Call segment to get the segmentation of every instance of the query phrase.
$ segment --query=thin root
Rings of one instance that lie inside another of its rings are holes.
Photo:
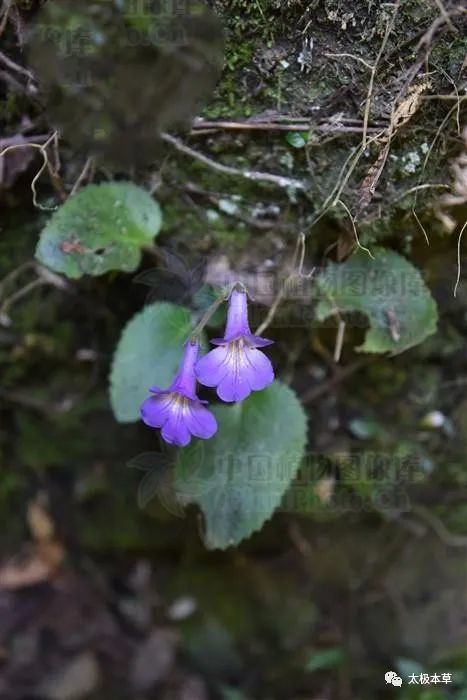
[[[361,244],[359,238],[354,219],[350,211],[347,206],[343,201],[339,199],[337,203],[341,205],[344,209],[348,215],[351,222],[355,239],[358,247],[369,255],[370,258],[375,259],[370,250],[366,247]]]
[[[47,207],[40,204],[37,199],[36,183],[49,163],[47,152],[48,145],[57,138],[57,132],[54,132],[48,140],[44,144],[32,143],[25,143],[12,145],[7,147],[0,152],[0,158],[11,151],[23,148],[32,148],[37,149],[40,151],[43,158],[43,163],[37,174],[36,174],[31,183],[31,188],[33,195],[33,203],[35,207],[44,211],[52,211],[56,209],[56,207]]]
[[[458,237],[457,248],[457,277],[453,293],[455,298],[456,297],[461,275],[461,242],[464,231],[467,226],[467,219],[462,227]]]

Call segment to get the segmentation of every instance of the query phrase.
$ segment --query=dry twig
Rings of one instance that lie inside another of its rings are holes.
[[[305,182],[279,175],[257,171],[247,170],[243,170],[220,163],[186,145],[178,138],[164,132],[161,136],[163,140],[173,146],[176,150],[201,162],[213,169],[224,174],[237,177],[239,176],[249,180],[260,182],[268,182],[276,185],[282,188],[288,188],[298,190],[304,190],[308,187]]]
[[[35,79],[34,75],[28,70],[16,63],[2,52],[0,50],[0,60],[6,67],[14,72],[27,77],[30,82],[34,81]]]
[[[394,27],[395,22],[400,3],[400,0],[398,0],[395,5],[392,16],[388,21],[383,39],[375,61],[371,68],[369,84],[364,113],[364,120],[362,140],[362,147],[365,151],[367,144],[367,132],[372,100],[374,82],[377,70],[388,41],[390,34]]]
[[[363,130],[363,124],[357,120],[331,119],[315,124],[309,119],[296,118],[289,120],[282,118],[267,120],[249,120],[245,121],[233,120],[211,120],[197,119],[192,126],[191,135],[200,135],[214,132],[220,130],[245,131],[272,131],[301,132],[310,129],[319,134],[361,134]],[[378,133],[384,124],[375,123],[367,127],[367,133]]]

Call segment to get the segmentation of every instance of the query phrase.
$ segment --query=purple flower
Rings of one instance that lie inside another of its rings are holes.
[[[224,338],[210,341],[219,347],[211,351],[198,361],[195,367],[195,372],[199,382],[207,387],[217,387],[217,394],[224,402],[235,402],[243,400],[253,391],[262,390],[274,380],[274,373],[270,360],[258,349],[266,346],[274,342],[252,334],[248,324],[247,293],[243,290],[238,290],[234,288],[230,295],[227,321]]]
[[[179,371],[170,387],[166,389],[160,389],[154,386],[149,389],[154,395],[144,401],[140,409],[143,422],[148,426],[162,429],[161,433],[164,440],[169,443],[179,446],[186,446],[191,440],[192,435],[199,438],[209,439],[217,432],[217,422],[212,413],[204,406],[208,402],[199,400],[196,394],[196,380],[194,372],[194,366],[197,360],[199,351],[199,343],[191,339],[186,345],[183,358]]]

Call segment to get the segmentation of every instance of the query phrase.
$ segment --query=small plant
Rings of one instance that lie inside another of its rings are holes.
[[[158,431],[173,452],[170,460],[175,499],[181,504],[196,503],[204,513],[206,546],[223,548],[235,544],[259,529],[280,504],[304,457],[308,419],[296,393],[276,379],[272,363],[263,350],[273,342],[250,330],[247,289],[240,281],[203,301],[201,281],[191,280],[182,301],[188,305],[161,300],[163,285],[159,295],[151,293],[150,302],[126,324],[114,354],[110,382],[110,400],[116,420],[125,424],[140,420]],[[403,257],[390,250],[375,248],[371,257],[359,248],[342,264],[329,263],[313,278],[298,303],[305,309],[304,333],[311,329],[311,319],[319,323],[330,317],[338,321],[341,345],[346,317],[350,323],[355,312],[364,317],[368,330],[360,352],[399,353],[421,342],[436,329],[437,308],[418,271]],[[86,186],[55,211],[41,234],[36,255],[41,262],[71,278],[103,274],[113,269],[131,273],[141,261],[141,249],[151,244],[163,220],[159,206],[149,194],[133,184],[120,182]],[[220,324],[225,315],[218,316],[227,300],[228,306],[224,335],[210,341],[215,347],[207,352],[206,329]],[[220,403],[207,404],[198,394],[197,384],[215,390]],[[284,294],[285,286],[267,315],[268,327]],[[304,280],[301,265],[288,280]],[[268,477],[255,481],[251,475],[259,469]],[[148,272],[137,275],[137,282],[155,277]]]

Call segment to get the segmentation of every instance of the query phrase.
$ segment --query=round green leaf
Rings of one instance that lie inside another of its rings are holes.
[[[148,395],[148,388],[154,385],[164,388],[170,385],[178,369],[182,357],[184,344],[189,336],[192,328],[192,320],[190,311],[174,304],[158,302],[147,306],[130,320],[123,331],[114,355],[110,381],[110,396],[113,412],[119,422],[134,422],[140,418],[139,407]]]
[[[198,441],[179,451],[175,472],[175,486],[179,499],[185,503],[197,503],[205,516],[205,540],[207,547],[223,549],[236,544],[258,530],[280,504],[283,496],[295,475],[303,455],[306,439],[306,416],[294,392],[279,382],[275,382],[264,391],[252,393],[245,401],[231,405],[220,405],[213,407],[219,426],[217,434],[210,441]]]
[[[289,144],[293,147],[299,149],[305,147],[307,144],[308,138],[308,134],[307,130],[302,132],[288,132],[286,135],[286,139]]]
[[[41,233],[35,257],[45,265],[72,278],[78,278],[85,274],[100,275],[110,270],[121,270],[130,272],[136,269],[140,261],[140,250],[142,246],[150,244],[161,228],[161,214],[159,206],[146,191],[130,183],[115,182],[86,186],[57,209]]]
[[[406,259],[393,251],[380,248],[372,249],[374,260],[367,253],[359,249],[342,264],[329,263],[325,270],[316,278],[320,295],[315,314],[320,321],[339,312],[360,312],[368,317],[370,327],[366,334],[364,343],[357,350],[363,352],[381,353],[390,351],[394,353],[399,353],[422,342],[425,338],[436,331],[437,323],[437,306],[417,269]]]

